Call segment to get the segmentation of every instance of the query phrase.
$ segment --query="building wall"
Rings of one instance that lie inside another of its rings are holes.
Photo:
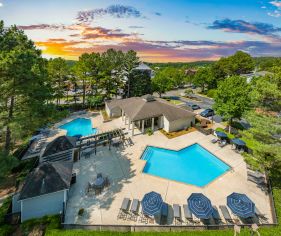
[[[164,117],[164,130],[167,132],[172,132],[179,131],[191,126],[191,125],[195,123],[195,117],[186,118],[173,121],[171,121],[171,122],[166,119],[166,117]]]
[[[48,194],[47,194],[32,198],[23,200],[21,202],[21,220],[22,222],[29,219],[42,217],[46,215],[51,215],[58,214],[63,211],[63,203],[66,202],[67,198],[67,191],[69,190],[65,190],[57,192]]]
[[[106,102],[105,107],[106,112],[110,118],[115,117],[120,117],[122,115],[121,110],[119,107],[117,107],[110,109],[107,104]]]
[[[19,200],[18,202],[18,200],[20,193],[15,193],[17,194],[13,195],[12,200],[12,213],[16,213],[21,211],[21,204]]]

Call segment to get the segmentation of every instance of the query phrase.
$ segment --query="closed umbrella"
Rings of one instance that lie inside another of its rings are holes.
[[[203,219],[207,219],[211,218],[213,212],[213,208],[211,202],[206,196],[201,193],[192,193],[188,199],[188,201],[187,199],[188,205],[193,214],[198,218]]]
[[[242,218],[246,218],[253,217],[255,214],[255,205],[245,194],[235,193],[235,192],[233,193],[227,197],[227,204],[228,206],[234,214]]]
[[[157,214],[158,213],[160,213],[163,202],[162,198],[160,194],[153,191],[144,195],[144,196],[141,202],[142,208],[143,213],[146,215],[153,216]]]

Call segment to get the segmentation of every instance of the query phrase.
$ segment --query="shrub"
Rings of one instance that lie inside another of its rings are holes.
[[[81,216],[84,214],[84,208],[80,208],[78,212],[78,215]]]
[[[0,225],[0,236],[8,236],[12,235],[13,229],[14,228],[10,225]]]
[[[186,96],[187,96],[191,94],[193,94],[193,90],[191,89],[186,89],[184,92]]]
[[[206,95],[209,97],[214,98],[216,93],[216,89],[211,89],[209,90],[208,90]]]
[[[41,218],[35,219],[31,219],[26,221],[21,224],[21,230],[27,233],[31,231],[34,227],[41,225],[41,226],[45,226],[47,230],[56,229],[60,229],[60,216],[58,215],[54,215],[50,216],[45,216]]]
[[[146,131],[146,134],[149,136],[151,136],[153,133],[152,129],[150,128],[149,127]]]
[[[11,170],[17,166],[19,162],[18,159],[12,156],[8,156],[3,153],[0,153],[0,181],[8,175],[11,171]]]

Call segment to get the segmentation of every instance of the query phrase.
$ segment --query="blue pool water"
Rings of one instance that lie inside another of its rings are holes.
[[[94,134],[98,131],[96,130],[98,129],[92,128],[92,123],[90,119],[82,118],[77,118],[59,127],[59,128],[67,130],[67,136],[72,136],[79,135],[86,136]]]
[[[178,151],[171,150],[149,146],[146,148],[141,158],[142,159],[147,161],[143,171],[145,173],[156,176],[201,187],[203,187],[230,169],[230,167],[211,153],[198,144],[194,144]]]

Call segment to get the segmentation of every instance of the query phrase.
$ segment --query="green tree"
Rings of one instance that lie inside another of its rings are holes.
[[[50,89],[48,88],[47,77],[47,64],[45,59],[42,59],[40,50],[37,50],[33,42],[29,40],[25,34],[14,26],[8,28],[4,28],[4,24],[1,20],[0,25],[0,115],[1,117],[0,122],[1,128],[5,130],[5,144],[4,149],[7,153],[12,149],[12,140],[15,144],[16,140],[31,131],[43,120],[44,120],[48,112],[47,100],[51,98]]]
[[[278,86],[278,75],[273,75],[275,76],[267,76],[258,78],[252,81],[253,86],[252,87],[251,97],[254,105],[261,108],[272,111],[277,111],[277,112],[281,110],[281,87]]]
[[[227,78],[219,84],[217,91],[214,98],[215,103],[213,107],[218,114],[229,120],[229,126],[231,125],[234,118],[240,119],[245,111],[249,109],[250,102],[249,93],[249,86],[247,83],[245,78],[238,76],[232,76]]]
[[[173,82],[169,76],[166,72],[166,70],[165,69],[157,72],[154,78],[152,78],[152,85],[153,91],[158,93],[160,98],[165,92],[166,92],[172,89],[174,85]]]
[[[204,93],[206,88],[207,87],[211,87],[213,86],[209,85],[213,83],[213,77],[211,69],[208,67],[202,67],[198,69],[195,75],[192,80],[193,84],[200,87],[202,92]]]
[[[105,97],[109,99],[110,99],[112,95],[117,96],[119,92],[120,88],[123,88],[125,83],[124,78],[123,71],[124,73],[124,53],[121,51],[117,51],[113,49],[109,49],[101,55],[101,63],[102,67],[101,78],[101,87],[104,92],[105,92]]]
[[[227,59],[229,60],[227,68],[228,70],[228,75],[238,75],[252,72],[254,70],[255,64],[253,59],[250,55],[246,53],[241,51],[237,51],[234,55],[231,56]]]
[[[251,125],[250,129],[244,130],[242,134],[244,139],[248,140],[250,147],[253,151],[253,155],[249,156],[250,160],[254,159],[259,165],[262,169],[272,173],[277,172],[280,176],[281,172],[281,142],[278,135],[280,135],[281,131],[281,122],[280,118],[255,112],[256,111],[250,111],[245,114],[245,118]]]
[[[213,65],[212,66],[212,72],[213,76],[215,79],[215,84],[214,85],[218,84],[220,81],[224,80],[227,76],[238,75],[252,72],[254,70],[255,66],[255,62],[253,58],[248,54],[244,52],[240,51],[237,51],[234,55],[227,57],[223,57]],[[215,88],[214,86],[211,88]]]
[[[153,92],[152,89],[151,75],[150,75],[149,71],[145,70],[144,71],[140,70],[132,70],[132,71],[129,75],[129,83],[128,88],[129,86],[130,90],[129,96],[131,97],[138,96],[142,96],[147,94],[151,94]],[[125,94],[127,94],[126,92],[125,90]]]
[[[64,96],[65,88],[65,82],[67,81],[69,73],[69,68],[67,64],[65,59],[61,58],[57,58],[53,59],[50,59],[48,65],[48,71],[49,77],[56,101],[57,105],[59,105],[61,100]]]

